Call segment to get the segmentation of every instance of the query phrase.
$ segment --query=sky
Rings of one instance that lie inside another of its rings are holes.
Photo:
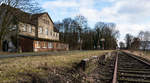
[[[112,22],[116,24],[117,25],[116,28],[117,29],[120,31],[120,38],[117,40],[122,41],[124,41],[124,38],[127,33],[129,33],[135,36],[139,35],[138,34],[141,30],[146,31],[150,30],[150,0],[39,0],[39,2],[46,12],[48,12],[54,22],[61,21],[65,18],[69,17],[73,18],[78,15],[80,14],[84,16],[88,19],[88,23],[91,28],[94,28],[94,26],[96,23],[97,22]]]

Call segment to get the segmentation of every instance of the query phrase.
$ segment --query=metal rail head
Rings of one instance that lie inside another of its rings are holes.
[[[118,50],[117,53],[115,64],[113,77],[112,83],[117,83],[117,74],[118,62]]]
[[[133,58],[149,66],[150,66],[150,63],[141,59],[137,57],[136,56],[136,55],[129,53],[124,52],[124,53]]]

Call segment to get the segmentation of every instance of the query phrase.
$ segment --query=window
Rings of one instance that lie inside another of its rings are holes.
[[[29,28],[29,32],[33,33],[32,32],[32,26],[30,24]]]
[[[52,43],[48,42],[48,48],[53,48],[53,47]]]
[[[42,34],[43,32],[43,28],[41,26],[39,29],[39,33]]]
[[[54,33],[52,32],[51,31],[50,35],[53,36],[52,34]]]
[[[57,37],[57,33],[55,33],[55,37]]]
[[[47,48],[46,43],[47,42],[43,42],[43,48]]]
[[[48,25],[50,25],[49,20],[48,22],[47,17],[44,17],[42,18],[43,22],[44,23]]]
[[[35,46],[36,48],[40,48],[40,43],[41,42],[37,41]]]
[[[51,32],[49,32],[50,37],[51,36]]]
[[[25,33],[27,30],[27,24],[24,24],[22,29]]]
[[[54,37],[56,37],[56,33],[54,33]]]
[[[48,35],[48,29],[49,28],[45,29],[45,34]]]

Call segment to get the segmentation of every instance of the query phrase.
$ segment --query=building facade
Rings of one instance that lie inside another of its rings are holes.
[[[48,13],[44,12],[46,13],[32,14],[30,14],[22,11],[18,9],[10,7],[13,11],[12,14],[15,18],[16,16],[17,23],[12,25],[12,30],[14,27],[14,31],[11,32],[11,34],[13,33],[14,35],[10,35],[5,38],[4,43],[4,49],[8,51],[11,50],[16,50],[22,52],[38,52],[51,51],[68,50],[69,50],[69,45],[61,42],[60,40],[59,42],[59,34],[58,30],[54,27],[54,24]],[[16,39],[16,43],[12,43],[14,42],[12,38]],[[12,45],[11,46],[9,45],[10,41]],[[7,48],[9,49],[6,49]]]
[[[19,46],[21,47],[19,47],[21,51],[25,52],[32,51],[36,52],[47,51],[64,50],[69,50],[68,45],[68,44],[61,43],[59,40],[59,33],[54,26],[54,24],[49,15],[47,14],[49,13],[42,13],[40,14],[36,14],[32,15],[31,20],[33,19],[35,19],[33,20],[38,22],[34,25],[21,22],[20,21],[18,25],[19,31]]]

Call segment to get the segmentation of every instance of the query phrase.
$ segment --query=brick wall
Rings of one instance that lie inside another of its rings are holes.
[[[34,41],[33,46],[33,50],[36,52],[42,52],[55,51],[66,51],[70,49],[67,47],[69,47],[68,44],[65,44],[57,42],[50,42],[44,41]],[[49,47],[48,44],[49,43],[53,44],[52,45],[52,47]],[[38,42],[38,46],[37,43],[37,42]]]

